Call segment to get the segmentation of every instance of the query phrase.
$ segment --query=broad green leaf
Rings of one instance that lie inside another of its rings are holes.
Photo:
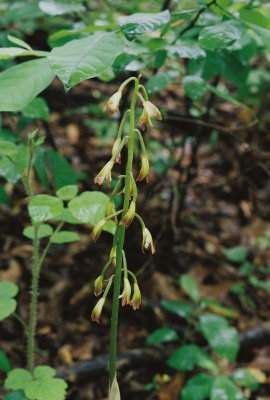
[[[0,176],[2,176],[9,182],[13,183],[13,184],[17,182],[20,177],[20,175],[16,170],[14,166],[11,162],[7,157],[2,157],[4,158],[0,159]]]
[[[16,390],[24,390],[24,389],[29,382],[33,380],[31,373],[28,371],[24,369],[20,368],[16,368],[9,372],[7,377],[5,381],[5,387],[9,389]]]
[[[185,274],[180,277],[179,282],[185,292],[190,296],[193,301],[197,303],[199,301],[200,297],[198,284],[197,283],[193,278],[186,274]]]
[[[201,46],[209,50],[215,51],[216,50],[221,50],[227,47],[237,40],[239,40],[245,30],[245,25],[241,21],[233,20],[229,20],[220,24],[206,27],[201,30],[199,37],[199,42]]]
[[[188,380],[181,393],[181,400],[203,400],[210,397],[209,396],[211,391],[211,388],[214,378],[210,375],[203,373],[199,373],[201,374],[196,375]]]
[[[73,199],[69,202],[68,207],[73,216],[80,220],[80,221],[84,223],[88,223],[94,226],[103,218],[104,218],[107,205],[109,201],[109,197],[103,193],[96,191],[91,192],[84,192],[79,196]]]
[[[229,260],[233,262],[241,263],[245,261],[247,259],[248,255],[248,251],[246,247],[242,246],[235,246],[225,250],[223,254]]]
[[[47,122],[48,122],[49,118],[49,109],[47,104],[45,100],[41,97],[36,97],[38,98],[33,99],[26,107],[21,110],[24,116],[32,118],[39,118]]]
[[[54,74],[50,68],[47,59],[43,58],[43,59],[34,60],[21,63],[0,73],[0,111],[18,111],[25,107],[29,103],[50,84],[54,77]]]
[[[3,400],[28,400],[30,399],[26,399],[25,395],[24,395],[23,391],[19,390],[15,391],[13,391],[4,396]]]
[[[69,243],[80,240],[80,236],[75,232],[66,231],[62,231],[60,232],[54,233],[51,238],[51,242],[53,243],[60,244],[65,243]]]
[[[10,372],[5,382],[5,387],[11,389],[15,390],[19,389],[23,390],[28,400],[64,400],[67,386],[66,382],[61,379],[54,378],[55,373],[54,369],[47,366],[39,366],[35,368],[33,375],[27,371],[23,369],[16,369]]]
[[[14,284],[11,282],[6,281],[2,281],[1,283],[0,281],[0,320],[2,320],[6,318],[14,312],[16,308],[17,302],[12,298],[17,295],[18,291],[18,287]]]
[[[6,155],[9,156],[16,154],[18,151],[18,147],[13,143],[12,142],[0,139],[0,154]]]
[[[81,224],[82,222],[78,219],[73,216],[69,210],[70,209],[65,208],[63,211],[54,218],[55,220],[62,221],[66,222],[70,224]]]
[[[38,223],[46,221],[60,214],[63,210],[63,201],[58,198],[53,196],[41,194],[33,197],[30,201],[28,208],[29,213],[34,223]]]
[[[47,224],[41,224],[38,228],[38,232],[37,236],[39,240],[40,239],[50,236],[53,232],[53,230],[51,226]],[[34,239],[34,230],[35,230],[33,226],[28,226],[30,227],[26,227],[23,231],[23,235],[30,239]]]
[[[165,48],[168,52],[170,56],[177,58],[198,59],[207,57],[206,56],[206,51],[198,47],[194,47],[182,44],[176,45],[178,44],[175,45],[169,45],[165,47]]]
[[[222,375],[221,375],[216,378],[215,379],[212,386],[210,400],[237,400],[246,400],[246,399],[242,392],[234,384],[231,380],[226,377]]]
[[[173,341],[178,340],[180,339],[178,334],[174,329],[168,328],[161,328],[156,330],[147,337],[147,344],[150,345],[154,345]]]
[[[192,314],[194,310],[194,309],[193,305],[185,303],[175,300],[162,300],[161,302],[161,306],[168,311],[169,311],[183,318],[189,318]]]
[[[147,81],[146,86],[147,91],[150,96],[164,89],[171,83],[175,81],[179,75],[179,72],[174,70],[167,70],[169,71],[164,71],[160,72],[155,75],[154,75]]]
[[[264,16],[260,11],[253,9],[248,9],[242,8],[239,13],[240,13],[240,16],[243,21],[254,24],[266,29],[270,29],[270,25],[269,18],[266,17],[268,16]]]
[[[269,52],[270,50],[270,30],[268,29],[262,28],[262,27],[255,24],[253,24],[249,23],[249,25],[254,32],[260,37],[263,43],[268,50]]]
[[[56,193],[59,198],[63,200],[69,200],[73,198],[77,195],[78,191],[78,186],[76,185],[67,185],[62,187],[56,192]]]
[[[170,21],[170,14],[168,10],[158,13],[138,13],[127,16],[121,16],[118,20],[121,30],[125,35],[128,39],[132,39],[142,34],[155,31],[161,28],[165,25]]]
[[[5,371],[7,374],[11,369],[11,365],[9,360],[6,354],[1,350],[0,351],[0,371]]]
[[[191,345],[186,345],[182,346],[175,351],[169,358],[166,363],[171,367],[177,370],[182,371],[189,371],[193,369],[196,365],[206,369],[216,371],[217,367],[214,362],[208,354],[198,346],[190,344]]]
[[[41,147],[36,150],[36,156],[34,165],[37,172],[38,176],[42,183],[45,187],[49,187],[52,182],[56,189],[60,188],[67,185],[72,185],[76,184],[78,179],[69,162],[57,152],[53,150]]]
[[[194,75],[186,75],[182,80],[182,84],[185,91],[188,97],[195,101],[199,100],[206,93],[207,89],[207,85],[205,81],[201,77]]]
[[[124,42],[119,36],[112,32],[97,32],[90,36],[85,38],[71,41],[63,46],[54,48],[48,56],[49,63],[52,69],[63,83],[66,91],[76,84],[99,75],[112,65],[115,59],[123,50]]]
[[[216,315],[208,313],[209,314],[201,314],[199,318],[199,324],[198,328],[202,333],[205,338],[209,343],[209,344],[214,351],[221,356],[227,358],[230,362],[234,362],[240,347],[239,342],[239,338],[237,330],[233,327],[229,326],[227,320],[223,317]]]
[[[1,19],[2,24],[7,24],[11,23],[15,21],[16,21],[17,24],[19,21],[23,21],[36,18],[43,16],[43,14],[39,8],[37,2],[27,2],[23,1],[19,0],[21,1],[16,1],[11,4],[8,8],[8,12],[3,16],[2,21]]]
[[[8,59],[20,56],[28,56],[43,57],[47,55],[49,53],[44,51],[27,50],[22,48],[14,47],[2,47],[4,48],[0,48],[0,59]]]
[[[248,369],[244,368],[239,368],[235,370],[234,370],[232,374],[232,380],[238,385],[249,388],[252,392],[258,389],[260,385],[258,381],[255,377]]]
[[[50,0],[42,0],[44,1],[39,1],[39,8],[45,13],[53,16],[76,12],[83,12],[85,11],[85,7],[81,4],[80,3],[74,4],[66,2]]]

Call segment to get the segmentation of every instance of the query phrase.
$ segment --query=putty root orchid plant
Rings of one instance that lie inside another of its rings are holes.
[[[128,156],[124,175],[119,175],[117,184],[111,194],[104,218],[94,226],[91,236],[94,241],[98,240],[103,229],[108,221],[115,221],[116,227],[109,259],[102,271],[95,281],[94,292],[96,296],[102,295],[93,310],[91,316],[92,320],[99,323],[103,307],[110,288],[113,287],[113,293],[110,340],[109,372],[110,376],[109,391],[111,400],[121,399],[116,377],[116,360],[119,305],[120,299],[122,306],[129,305],[135,310],[139,308],[141,303],[141,292],[135,275],[128,268],[124,250],[125,232],[135,219],[139,220],[142,230],[142,251],[149,250],[154,253],[155,249],[151,233],[146,227],[144,221],[136,212],[136,204],[138,193],[136,182],[133,173],[134,145],[135,140],[139,141],[141,165],[136,181],[148,180],[149,168],[149,162],[142,134],[136,125],[143,130],[148,126],[152,126],[151,118],[162,119],[161,114],[157,107],[149,101],[146,90],[137,77],[132,77],[122,83],[117,92],[111,96],[106,106],[105,110],[112,114],[119,111],[119,104],[123,91],[128,84],[134,85],[130,108],[126,110],[120,124],[116,140],[113,146],[111,158],[96,176],[94,182],[100,185],[105,181],[110,185],[112,169],[115,163],[119,163],[121,159],[121,152],[124,146],[127,145]],[[116,211],[114,203],[115,196],[119,193],[124,194],[123,207],[120,211]],[[138,100],[142,105],[143,109],[139,120],[135,122],[135,108]],[[111,265],[115,266],[113,273],[109,276],[109,269]],[[127,125],[129,126],[127,136],[124,131]]]

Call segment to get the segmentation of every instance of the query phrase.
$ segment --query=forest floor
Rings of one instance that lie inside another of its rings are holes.
[[[262,110],[259,123],[252,123],[252,117],[248,112],[214,97],[210,99],[209,113],[200,118],[187,117],[190,104],[185,103],[182,91],[172,84],[152,100],[166,112],[166,116],[160,124],[145,133],[145,141],[149,144],[152,166],[149,184],[140,183],[138,209],[153,234],[157,253],[153,255],[141,253],[140,233],[132,225],[127,231],[126,253],[129,266],[137,274],[142,293],[142,307],[135,312],[129,307],[121,308],[119,338],[120,371],[119,380],[124,398],[131,400],[145,399],[176,400],[188,374],[172,370],[164,361],[177,345],[170,343],[151,348],[145,344],[148,335],[156,329],[165,326],[173,327],[181,336],[187,328],[185,320],[164,310],[160,305],[161,299],[190,301],[177,282],[181,274],[187,273],[199,283],[201,296],[215,300],[234,311],[231,322],[242,335],[242,347],[235,364],[223,361],[223,371],[241,367],[253,368],[261,379],[261,388],[249,398],[265,400],[270,398],[270,355],[269,292],[253,283],[261,280],[270,285],[270,277],[260,268],[269,268],[270,244],[266,245],[270,230],[269,181],[270,161],[269,156],[270,140],[266,133],[270,117]],[[81,240],[68,245],[52,246],[42,272],[38,312],[37,343],[39,351],[37,362],[53,365],[69,382],[69,400],[83,400],[106,399],[107,371],[108,338],[111,303],[107,301],[100,325],[90,322],[90,314],[96,300],[93,294],[93,284],[108,256],[111,244],[111,236],[105,232],[97,243],[90,242],[90,226],[77,227]],[[108,159],[113,141],[112,128],[116,121],[96,109],[104,97],[113,93],[116,87],[93,80],[76,86],[66,97],[57,81],[44,94],[51,110],[50,122],[46,126],[40,121],[40,131],[47,134],[47,144],[68,158],[76,172],[85,173],[88,177],[79,184],[80,190],[105,190],[93,184],[93,178]],[[31,276],[30,265],[32,250],[30,241],[21,235],[23,228],[29,224],[25,210],[26,203],[21,188],[9,186],[13,208],[1,206],[1,231],[0,280],[11,280],[20,286],[19,311],[23,318],[27,318]],[[11,359],[13,366],[22,366],[25,362],[25,335],[17,319],[9,318],[1,327],[1,347]],[[255,265],[252,277],[239,273],[239,264],[228,260],[224,255],[224,250],[241,245],[248,249],[248,261]],[[155,375],[160,381],[160,387],[154,395],[144,390],[145,385],[152,382]],[[204,344],[195,332],[190,332],[190,343]],[[238,283],[245,289],[239,294],[230,289]],[[11,122],[8,117],[3,119],[7,129],[11,129]],[[161,383],[163,374],[169,374],[169,382]]]

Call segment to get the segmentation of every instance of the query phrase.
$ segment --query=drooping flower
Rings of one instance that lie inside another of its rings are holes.
[[[119,103],[121,99],[122,95],[122,92],[118,90],[118,91],[111,96],[108,101],[104,109],[104,111],[106,111],[110,113],[110,114],[114,114],[115,112],[119,112]]]
[[[103,291],[103,280],[104,276],[102,275],[101,275],[97,277],[94,283],[94,294],[95,296],[99,296]]]
[[[105,298],[103,297],[99,299],[94,308],[91,315],[91,320],[97,322],[99,325],[100,321],[100,318],[105,301]]]
[[[141,159],[141,167],[138,175],[136,180],[139,181],[141,181],[146,178],[146,181],[149,173],[149,171],[150,169],[148,157],[147,158],[146,154],[142,154]]]
[[[131,299],[129,304],[133,307],[134,310],[138,309],[140,307],[141,303],[141,293],[138,285],[135,281],[133,289],[133,295]]]
[[[124,278],[124,288],[122,293],[120,297],[122,298],[122,306],[124,306],[128,304],[130,304],[131,288],[131,286],[129,280],[126,278]]]
[[[114,163],[112,160],[109,160],[105,165],[94,179],[94,183],[100,185],[104,184],[103,183],[105,179],[108,185],[109,185],[111,181],[111,171],[113,167]]]
[[[156,250],[154,245],[152,236],[149,230],[144,226],[142,230],[143,237],[142,246],[142,252],[144,252],[144,250],[151,250],[151,253],[154,254]]]
[[[144,101],[143,106],[143,110],[141,115],[138,121],[137,122],[138,125],[140,125],[142,130],[145,130],[146,126],[154,127],[153,126],[151,121],[151,117],[161,120],[162,118],[162,116],[159,110],[154,104],[147,100],[148,101]]]
[[[121,152],[120,154],[121,148],[121,143],[122,141],[120,137],[116,139],[112,148],[112,158],[115,158],[115,163],[120,164],[121,164]]]
[[[136,209],[136,204],[134,200],[131,201],[131,202],[128,210],[119,224],[120,225],[125,225],[127,229],[128,228],[132,222],[134,218]]]
[[[91,236],[91,238],[95,243],[98,240],[104,227],[104,226],[106,223],[107,222],[106,219],[102,219],[95,225],[90,236]]]

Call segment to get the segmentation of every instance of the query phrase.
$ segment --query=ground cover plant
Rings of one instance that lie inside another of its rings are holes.
[[[268,116],[270,3],[266,1],[237,2],[232,0],[156,1],[105,2],[45,0],[41,1],[2,1],[0,8],[0,112],[0,174],[1,230],[0,311],[3,345],[0,352],[1,394],[5,400],[119,399],[204,399],[267,398],[269,367],[262,362],[268,355],[264,342],[269,335],[269,210],[268,206],[269,154]]]

